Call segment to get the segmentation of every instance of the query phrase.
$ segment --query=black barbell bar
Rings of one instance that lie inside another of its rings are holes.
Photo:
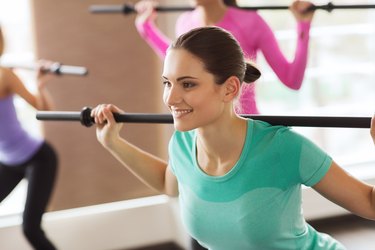
[[[348,128],[370,128],[371,122],[371,117],[344,117],[338,116],[334,117],[322,116],[277,116],[255,115],[241,115],[242,117],[257,120],[261,120],[269,123],[272,125],[295,126],[306,127],[325,127]],[[81,112],[57,111],[38,111],[36,115],[36,119],[46,121],[80,121],[83,126],[90,127],[95,123],[93,117],[91,117],[91,107],[84,107]],[[114,113],[115,122],[138,123],[153,123],[164,124],[173,123],[173,118],[171,114],[159,114],[137,113],[126,113],[124,114]]]
[[[134,6],[127,4],[122,5],[92,5],[89,9],[91,13],[114,13],[131,14],[136,13]],[[375,8],[375,4],[362,4],[340,5],[336,5],[331,2],[320,5],[313,5],[307,10],[324,10],[331,13],[334,9],[370,9]],[[235,8],[247,10],[285,10],[289,9],[289,6],[239,6]],[[190,11],[194,9],[193,7],[177,6],[172,7],[162,6],[156,6],[155,9],[158,12],[167,12]]]

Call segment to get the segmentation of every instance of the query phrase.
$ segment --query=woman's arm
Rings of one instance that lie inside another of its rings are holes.
[[[51,76],[47,76],[47,73],[44,73],[43,70],[44,67],[48,67],[52,62],[46,61],[39,61],[39,67],[37,79],[37,90],[35,94],[30,92],[25,86],[18,76],[10,69],[4,69],[4,80],[8,85],[11,93],[19,95],[22,98],[37,110],[51,110],[53,105],[52,99],[49,92],[45,87],[46,83]]]
[[[305,12],[305,11],[311,4],[310,2],[300,1],[294,1],[290,8],[290,9],[297,21],[297,44],[294,58],[290,63],[285,57],[281,51],[272,30],[264,23],[262,26],[264,31],[259,44],[260,49],[268,63],[280,80],[288,87],[292,89],[297,90],[301,87],[303,80],[308,57],[309,31],[314,12],[313,11]]]
[[[355,178],[345,171],[334,162],[333,162],[330,168],[322,180],[312,187],[322,195],[331,201],[359,216],[370,219],[375,220],[375,189],[374,187]]]
[[[161,59],[165,58],[167,48],[171,42],[169,38],[166,36],[156,27],[155,22],[157,15],[154,9],[157,5],[157,2],[150,0],[143,0],[135,4],[135,9],[138,13],[136,18],[135,23],[137,30],[141,36],[158,55]]]
[[[171,196],[175,196],[178,194],[177,187],[177,182],[175,177],[169,167],[167,162],[131,144],[119,136],[119,133],[122,127],[122,124],[116,123],[113,117],[113,112],[122,113],[124,112],[112,104],[107,105],[103,104],[98,106],[92,110],[91,116],[94,117],[97,128],[97,137],[100,143],[118,160],[137,177],[147,185],[161,193],[167,194]]]
[[[334,162],[332,162],[330,168],[323,178],[315,185],[313,187],[315,190],[331,201],[352,212],[362,217],[375,220],[375,187],[355,178],[348,173]],[[370,133],[375,145],[375,114],[371,121]]]

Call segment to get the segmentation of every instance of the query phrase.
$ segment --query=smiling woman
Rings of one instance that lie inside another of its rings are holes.
[[[173,115],[175,131],[169,143],[169,162],[165,161],[144,151],[120,137],[121,124],[116,123],[112,112],[125,113],[113,104],[100,104],[90,112],[97,126],[96,133],[99,142],[117,159],[143,182],[161,193],[179,197],[181,216],[187,231],[204,246],[210,249],[328,249],[342,250],[346,248],[342,244],[328,235],[319,232],[308,224],[303,216],[301,195],[302,185],[311,187],[323,196],[340,206],[362,217],[375,220],[375,188],[353,177],[343,170],[330,156],[311,141],[286,126],[273,126],[265,122],[242,118],[234,112],[234,101],[238,97],[242,81],[246,82],[259,78],[260,72],[252,65],[246,62],[238,43],[231,34],[218,27],[195,28],[181,36],[168,48],[163,71],[164,85],[164,102]],[[233,67],[217,70],[225,61],[233,63]],[[225,53],[216,53],[225,46]]]

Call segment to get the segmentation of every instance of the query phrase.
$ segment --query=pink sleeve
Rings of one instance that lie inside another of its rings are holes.
[[[136,23],[136,27],[138,31],[141,36],[150,46],[158,55],[161,59],[164,59],[169,45],[171,43],[170,39],[163,34],[155,25],[152,21],[147,21],[141,25]]]
[[[259,46],[267,61],[278,77],[286,86],[292,89],[297,90],[301,87],[307,63],[308,50],[309,38],[310,22],[298,22],[297,30],[298,34],[296,50],[293,61],[289,62],[285,57],[281,51],[276,40],[274,35],[270,28],[265,24],[262,38],[260,42]]]

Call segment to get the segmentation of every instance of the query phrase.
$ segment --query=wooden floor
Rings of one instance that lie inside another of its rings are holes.
[[[320,232],[324,232],[330,235],[339,241],[349,250],[375,250],[375,221],[366,220],[356,216],[350,215],[340,217],[321,220],[311,221],[308,223]],[[156,246],[152,246],[144,248],[134,249],[132,250],[180,250],[182,249],[172,243],[167,243],[162,245]]]

